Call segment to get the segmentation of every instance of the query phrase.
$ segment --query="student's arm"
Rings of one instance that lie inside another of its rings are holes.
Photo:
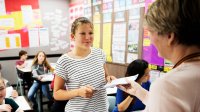
[[[119,104],[117,106],[119,111],[125,111],[129,106],[133,99],[132,97],[128,96],[126,99]]]
[[[149,96],[149,92],[136,82],[135,81],[131,81],[127,79],[126,80],[130,85],[132,87],[128,87],[128,88],[122,85],[118,86],[120,89],[130,94],[135,96],[140,100],[146,105],[148,101]]]
[[[34,65],[31,67],[32,73],[33,76],[31,76],[37,78],[39,75],[38,76],[36,65]]]
[[[122,90],[118,89],[117,88],[116,101],[116,108],[115,106],[114,112],[117,111],[115,112],[121,111],[119,112],[124,111],[129,107],[129,106],[133,99],[133,98],[129,96],[125,98],[124,97],[124,92]]]
[[[112,80],[116,79],[116,77],[112,75],[111,76],[108,72],[106,62],[104,65],[105,77],[107,82],[111,82]]]
[[[54,86],[54,90],[53,94],[55,99],[58,100],[68,100],[72,98],[80,96],[86,98],[91,98],[93,94],[93,88],[90,86],[84,86],[77,89],[69,90],[67,90],[63,89],[65,83],[64,79],[56,75],[55,74]]]

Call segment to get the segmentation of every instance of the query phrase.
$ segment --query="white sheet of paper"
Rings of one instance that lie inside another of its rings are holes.
[[[12,95],[13,87],[11,85],[10,87],[6,87],[6,96],[4,97],[8,98]]]
[[[116,80],[111,81],[111,83],[107,83],[104,87],[105,88],[109,88],[117,86],[115,85],[124,84],[128,84],[128,82],[126,80],[127,77],[129,80],[134,80],[135,81],[137,79],[138,75],[134,75],[136,76],[125,77],[116,79]]]
[[[41,80],[42,82],[51,81],[53,80],[54,76],[55,75],[42,75],[44,76]]]
[[[25,110],[31,110],[31,108],[28,102],[27,101],[24,96],[19,96],[13,100],[19,105],[20,109]]]
[[[0,15],[6,15],[5,0],[0,0]]]

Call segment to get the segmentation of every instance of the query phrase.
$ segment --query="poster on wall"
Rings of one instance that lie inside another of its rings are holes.
[[[22,18],[23,22],[23,24],[27,25],[32,23],[33,19],[33,13],[32,6],[30,5],[22,5],[21,8],[23,20]]]
[[[5,2],[5,0],[0,0],[0,17],[2,15],[6,15]]]
[[[106,61],[108,62],[112,62],[111,51],[111,34],[112,30],[111,27],[111,23],[104,23],[103,26],[103,33],[104,31],[103,36],[103,47],[102,48],[106,54]]]
[[[32,28],[28,30],[29,42],[29,47],[39,47],[39,32],[38,28]]]
[[[92,3],[93,6],[98,5],[102,3],[101,0],[92,0],[93,5]]]
[[[112,13],[104,13],[103,16],[103,23],[110,22],[112,21]]]
[[[138,19],[136,20],[129,20],[128,27],[128,52],[137,53],[138,53],[138,49],[139,35],[139,20]]]
[[[127,59],[126,63],[130,63],[135,60],[138,59],[138,54],[134,53],[127,53]]]
[[[6,34],[0,35],[0,50],[10,49],[21,48],[21,39],[20,34],[16,34],[18,33],[14,34]]]
[[[115,22],[125,21],[125,11],[118,11],[120,12],[115,12]]]
[[[56,51],[64,49],[67,49],[69,46],[71,50],[73,47],[73,42],[71,41],[66,41],[66,35],[68,34],[69,30],[69,20],[67,16],[67,15],[62,14],[65,12],[60,9],[59,8],[55,10],[54,11],[46,12],[43,17],[44,21],[48,21],[50,23],[50,27],[48,28],[49,29],[45,28],[39,30],[43,32],[41,36],[41,32],[40,31],[40,36],[44,37],[43,36],[49,40],[49,45],[51,46],[50,50],[52,51]],[[48,42],[45,42],[41,45],[45,45],[44,46],[48,44]],[[51,35],[51,38],[49,38],[49,35]],[[46,40],[44,38],[42,39]]]
[[[94,36],[93,47],[100,48],[100,24],[94,24]]]
[[[99,12],[101,12],[101,5],[96,5],[94,6],[93,7],[93,14],[94,12],[93,17],[93,23],[100,23],[101,21],[101,15],[103,15]]]
[[[148,32],[145,28],[144,30],[143,41],[143,51],[142,58],[148,61],[150,65],[151,64],[160,66],[164,66],[164,59],[158,56],[158,52],[154,45],[151,44],[150,38],[148,34]],[[155,0],[146,0],[145,3],[145,9],[146,11],[149,5],[150,4]]]
[[[120,22],[122,23],[114,23],[113,28],[112,46],[112,52],[113,62],[118,63],[124,64],[125,62],[125,55],[126,39],[126,23],[124,22]]]
[[[148,34],[148,31],[144,29],[143,45],[143,51],[142,58],[149,62],[149,64],[157,65],[162,66],[164,65],[164,59],[158,56],[158,52],[155,47],[156,46],[152,45]]]
[[[102,12],[105,13],[113,12],[112,11],[113,7],[113,3],[112,2],[114,1],[110,0],[111,1],[107,0],[109,1],[104,1],[103,4]]]
[[[92,11],[91,6],[86,6],[88,7],[84,7],[84,17],[90,18],[92,15],[91,9]]]
[[[84,12],[83,2],[81,1],[76,3],[70,4],[69,5],[69,12],[70,24],[77,18],[83,16]]]
[[[140,19],[140,8],[132,8],[134,9],[130,9],[129,12],[129,19]]]
[[[126,4],[126,1],[124,0],[114,0],[114,12],[123,11],[124,11],[126,7],[125,8]]]
[[[0,49],[11,49],[36,46],[38,45],[32,45],[30,41],[29,40],[33,41],[32,37],[29,37],[28,31],[32,28],[37,28],[42,26],[41,16],[39,6],[38,0],[23,0],[17,1],[16,5],[15,3],[14,5],[13,0],[0,0],[0,29],[4,30],[7,32],[3,35],[0,36],[2,37],[1,40]],[[1,14],[5,12],[5,14]]]
[[[126,0],[126,9],[128,10],[134,8],[138,8],[146,6],[145,5],[145,0]]]

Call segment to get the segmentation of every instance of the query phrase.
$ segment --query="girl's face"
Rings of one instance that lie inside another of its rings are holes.
[[[25,54],[21,56],[21,58],[24,62],[27,58],[29,56],[26,54]]]
[[[44,62],[46,56],[45,55],[43,52],[41,52],[39,53],[37,59],[38,57],[38,63],[41,64]]]
[[[6,94],[6,89],[5,85],[1,79],[0,81],[0,103],[2,103],[5,98]]]
[[[82,24],[78,26],[75,32],[76,33],[71,35],[72,38],[75,42],[75,47],[78,48],[84,49],[88,49],[92,46],[93,40],[93,29],[92,29],[90,24]]]
[[[150,77],[149,72],[150,74],[150,69],[148,67],[145,71],[145,72],[142,78],[140,78],[140,82],[142,82],[143,83],[148,81]]]

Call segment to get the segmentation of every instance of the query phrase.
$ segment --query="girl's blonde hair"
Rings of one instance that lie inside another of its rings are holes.
[[[39,53],[43,53],[45,57],[43,63],[42,63],[46,68],[47,66],[47,70],[48,68],[52,73],[53,71],[54,70],[48,62],[46,56],[46,55],[44,51],[39,51],[35,56],[33,60],[32,66],[36,64],[38,64],[38,57]]]
[[[71,30],[71,34],[75,34],[75,32],[77,29],[79,25],[86,24],[90,24],[90,25],[93,31],[93,24],[88,18],[84,17],[80,17],[78,18],[72,23]]]

